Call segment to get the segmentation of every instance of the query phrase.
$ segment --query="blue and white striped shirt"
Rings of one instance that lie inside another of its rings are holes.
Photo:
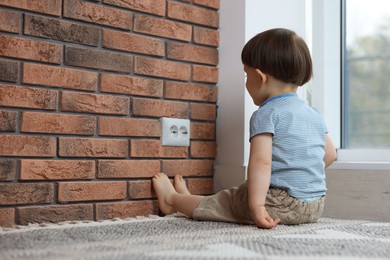
[[[296,94],[284,94],[267,99],[252,116],[250,122],[250,136],[251,138],[260,133],[273,133],[273,138],[271,187],[278,187],[286,190],[291,196],[304,201],[312,201],[320,198],[326,194],[326,188],[324,166],[323,160],[325,153],[325,135],[327,131],[325,124],[322,117],[318,111],[304,103]]]

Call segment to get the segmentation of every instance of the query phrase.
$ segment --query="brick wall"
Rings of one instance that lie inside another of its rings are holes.
[[[186,176],[190,191],[196,194],[208,194],[212,192],[213,164],[216,152],[215,133],[218,69],[218,52],[219,0],[142,0],[0,0],[0,226],[45,222],[58,222],[68,220],[96,220],[158,213],[156,198],[151,186],[151,177],[160,170],[171,176],[178,174]],[[160,117],[187,118],[191,120],[191,147],[162,147],[160,140]]]

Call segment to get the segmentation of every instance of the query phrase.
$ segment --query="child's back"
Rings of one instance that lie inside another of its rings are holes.
[[[250,136],[252,137],[260,133],[266,133],[268,132],[273,134],[271,187],[278,187],[287,190],[290,195],[296,198],[306,201],[313,201],[325,195],[326,189],[323,158],[325,154],[325,135],[327,131],[321,115],[314,109],[306,104],[295,94],[285,94],[269,99],[263,103],[258,110],[254,112],[251,121]]]

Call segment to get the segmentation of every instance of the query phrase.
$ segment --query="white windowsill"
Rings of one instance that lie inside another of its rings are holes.
[[[390,162],[366,162],[346,161],[335,161],[332,165],[327,168],[327,169],[334,170],[382,170],[387,171],[385,170],[390,170]]]
[[[390,170],[390,150],[382,149],[383,150],[357,149],[338,149],[337,154],[337,160],[327,169],[331,169],[368,170]]]

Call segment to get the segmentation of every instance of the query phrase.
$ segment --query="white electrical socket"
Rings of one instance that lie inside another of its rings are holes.
[[[190,146],[190,119],[164,118],[160,119],[162,131],[161,136],[161,141],[163,146]]]

